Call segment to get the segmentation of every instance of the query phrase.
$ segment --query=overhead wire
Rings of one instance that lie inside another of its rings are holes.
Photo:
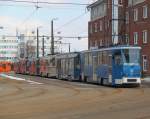
[[[20,5],[8,4],[0,4],[0,6],[4,6],[13,7],[32,7],[34,6],[24,5]]]
[[[20,25],[22,25],[30,19],[37,11],[37,9],[35,9],[30,15],[26,17]]]
[[[88,13],[88,11],[85,12],[74,18],[70,20],[64,24],[59,27],[55,29],[56,31],[64,27],[65,27],[75,21],[82,17]]]
[[[87,38],[87,36],[53,36],[56,38],[61,38],[59,37],[64,38],[69,38],[67,39],[74,38]],[[19,37],[16,35],[3,35],[1,36],[0,37]],[[22,36],[25,37],[37,37],[35,36],[34,35],[32,36],[28,35],[30,36]],[[44,35],[44,37],[52,37],[49,35]],[[39,36],[38,37],[43,38],[43,35]]]
[[[60,7],[45,5],[39,5],[37,6],[43,9],[47,9],[56,10],[73,10],[71,11],[76,10],[84,10],[84,8],[79,8],[65,7]],[[0,6],[13,7],[35,7],[34,3],[33,5],[27,5],[19,4],[9,3],[5,3],[1,4],[0,2]]]
[[[80,3],[71,3],[73,2],[68,3],[58,2],[59,3],[55,2],[42,2],[37,0],[36,2],[32,0],[33,1],[29,1],[23,0],[24,1],[16,0],[0,0],[0,1],[7,2],[11,2],[15,3],[13,2],[18,3],[31,3],[35,5],[36,9],[24,20],[23,21],[21,24],[21,25],[28,21],[37,11],[39,8],[42,8],[38,5],[41,4],[46,4],[55,5],[53,4],[58,5],[82,5],[86,6],[90,4]],[[82,17],[89,12],[85,11],[87,12],[83,13],[80,15],[72,19],[61,26],[56,29],[57,30],[67,26],[68,25]],[[65,38],[76,38],[74,37],[62,37]],[[80,37],[75,37],[78,38]]]
[[[53,4],[58,5],[77,5],[86,6],[90,4],[85,3],[80,3],[66,2],[46,2],[38,1],[39,4],[44,4],[55,5]],[[28,1],[24,0],[20,1],[22,0],[0,0],[1,1],[6,2],[10,2],[23,3],[30,3],[35,4],[38,2],[32,1]]]

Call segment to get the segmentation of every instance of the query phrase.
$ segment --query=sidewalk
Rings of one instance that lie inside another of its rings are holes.
[[[147,77],[143,78],[143,81],[146,82],[150,82],[150,77]]]

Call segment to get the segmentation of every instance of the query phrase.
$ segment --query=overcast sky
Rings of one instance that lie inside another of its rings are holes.
[[[60,5],[53,5],[39,4],[37,5],[41,8],[37,9],[34,7],[38,4],[17,3],[8,2],[0,1],[0,26],[2,26],[5,28],[2,30],[0,30],[1,34],[13,34],[15,35],[16,28],[20,30],[20,31],[23,29],[27,29],[28,31],[36,29],[37,26],[42,26],[40,29],[40,34],[43,35],[50,35],[50,23],[51,19],[55,18],[59,18],[54,22],[55,35],[57,35],[57,32],[61,32],[60,36],[88,36],[87,31],[88,33],[88,22],[90,18],[89,17],[89,12],[87,12],[86,6]],[[71,49],[72,51],[76,51],[80,50],[87,49],[88,42],[87,39],[83,39],[79,40],[75,39],[63,39],[63,42],[70,42],[71,44]],[[44,1],[51,2],[67,2],[72,3],[70,2],[77,3],[85,3],[89,4],[94,0],[41,0],[43,3]],[[25,0],[28,1],[38,1],[36,0]]]

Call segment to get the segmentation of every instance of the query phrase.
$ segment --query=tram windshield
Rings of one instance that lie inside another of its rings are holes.
[[[123,60],[124,64],[139,64],[140,62],[140,50],[138,49],[124,49],[123,51],[122,49]]]

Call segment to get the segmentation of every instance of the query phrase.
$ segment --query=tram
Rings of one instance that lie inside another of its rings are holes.
[[[19,61],[21,63],[16,63],[16,65],[19,64],[17,67],[16,73],[20,73],[30,75],[34,75],[46,77],[52,77],[60,79],[66,79],[72,81],[78,81],[95,83],[103,85],[117,86],[120,85],[134,85],[139,86],[141,83],[141,75],[140,54],[141,48],[136,46],[118,46],[116,47],[104,48],[100,49],[83,51],[79,52],[63,53],[61,54],[51,55],[44,57],[37,58],[28,60],[29,59],[23,60],[23,59]]]
[[[139,47],[132,47],[125,46],[123,47],[117,47],[107,48],[89,51],[85,51],[81,52],[81,72],[82,80],[86,82],[91,82],[98,83],[102,85],[110,85],[114,86],[118,85],[131,84],[140,85],[141,83],[141,75],[140,56],[140,52],[141,48]]]

